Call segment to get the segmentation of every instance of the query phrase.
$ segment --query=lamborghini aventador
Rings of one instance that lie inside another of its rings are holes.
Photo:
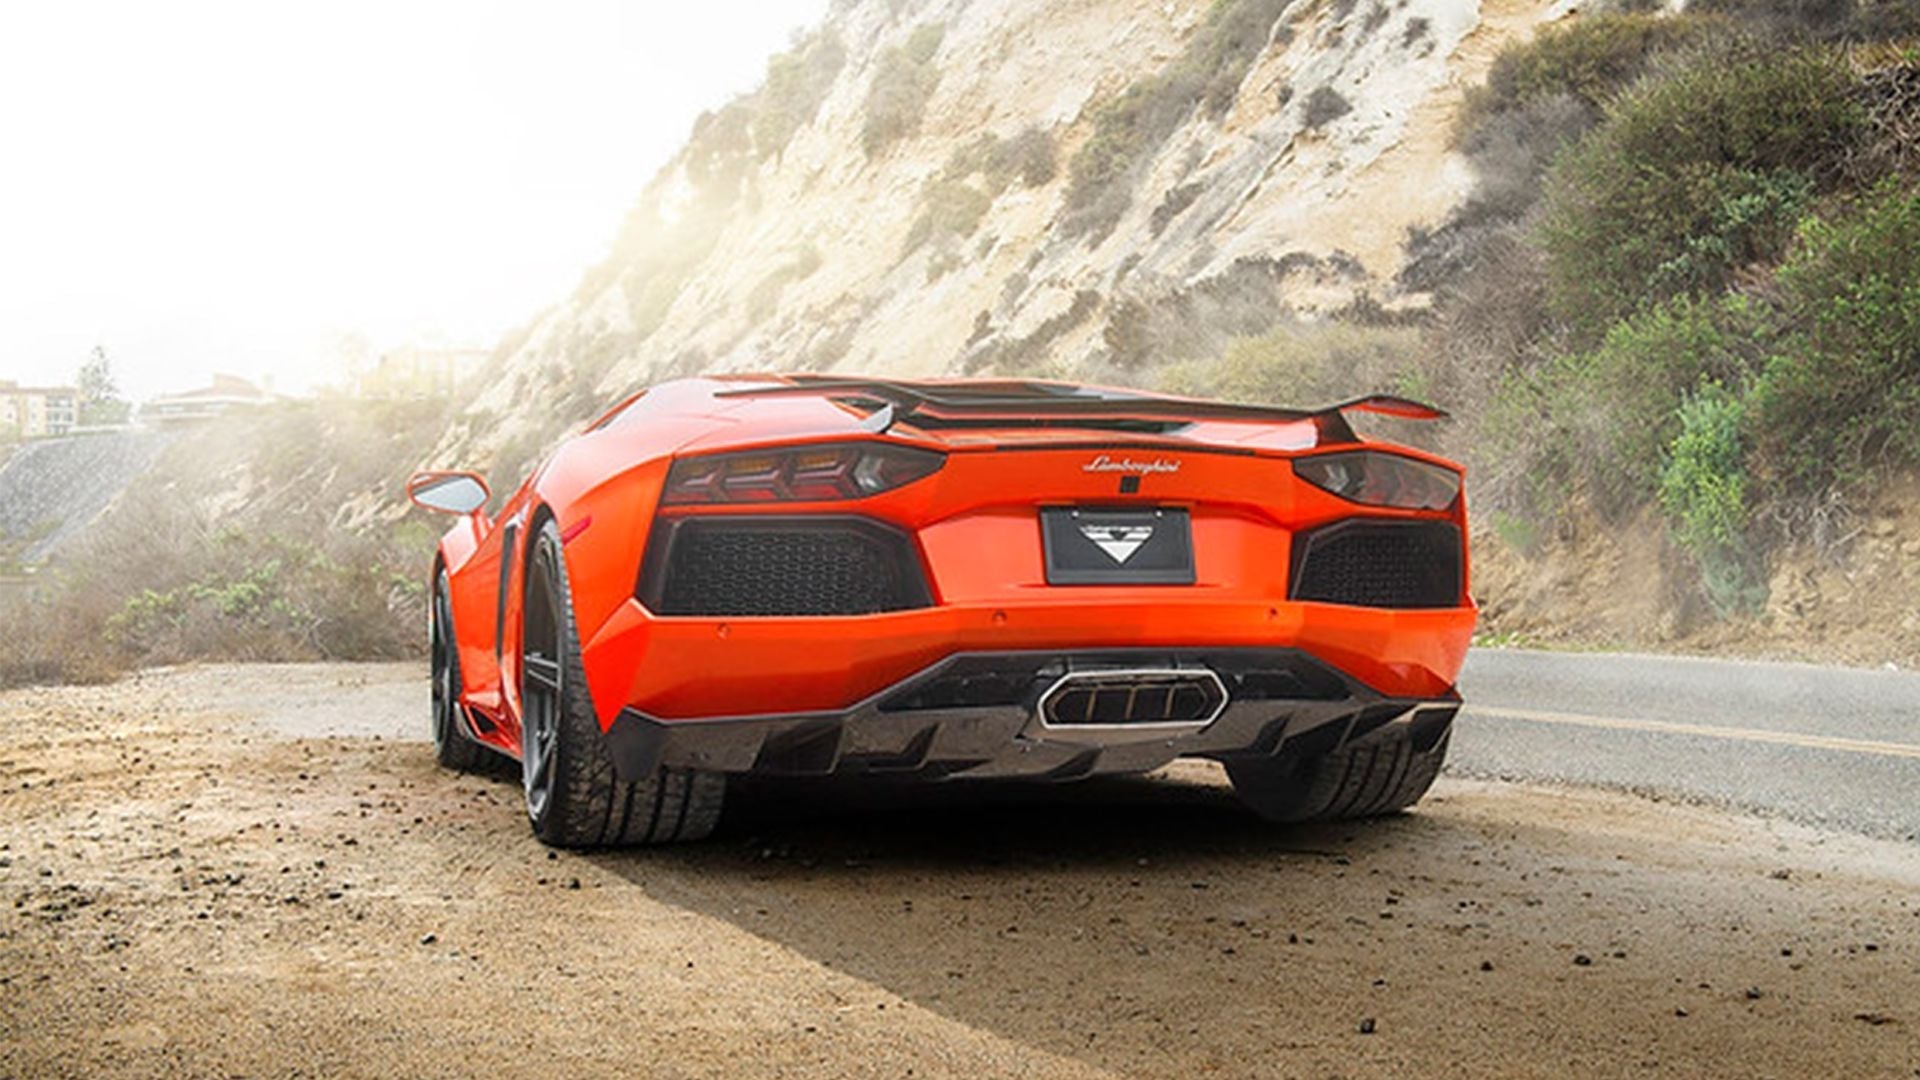
[[[1218,760],[1250,808],[1275,821],[1375,815],[1415,804],[1439,772],[1459,701],[1454,684],[1473,628],[1460,467],[1413,448],[1360,438],[1347,419],[1354,411],[1436,420],[1437,409],[1381,395],[1318,410],[1251,406],[1039,381],[915,381],[792,375],[695,378],[658,385],[624,400],[560,446],[492,513],[486,482],[472,473],[421,472],[407,486],[416,504],[458,516],[432,562],[430,630],[434,742],[443,765],[474,769],[496,754],[519,760],[527,814],[541,841],[571,847],[698,839],[715,829],[730,776],[748,773],[1052,781],[1153,770],[1181,756]]]

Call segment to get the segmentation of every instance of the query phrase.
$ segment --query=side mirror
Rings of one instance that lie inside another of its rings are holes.
[[[407,493],[410,500],[416,505],[431,511],[460,515],[472,514],[484,507],[490,498],[490,492],[484,480],[472,473],[448,471],[427,471],[414,474],[407,483]]]

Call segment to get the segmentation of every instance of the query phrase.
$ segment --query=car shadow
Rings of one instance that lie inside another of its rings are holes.
[[[704,845],[599,853],[592,860],[663,902],[718,919],[966,1025],[1103,1068],[1185,1071],[1196,1060],[1184,1051],[1244,1044],[1245,1031],[1221,1026],[1286,1007],[1290,964],[1339,969],[1349,962],[1335,949],[1313,946],[1353,932],[1356,913],[1371,926],[1388,885],[1380,879],[1389,853],[1461,827],[1411,814],[1364,822],[1289,827],[1271,826],[1243,809],[1223,783],[1158,777],[1091,780],[1069,785],[976,784],[906,785],[750,780],[737,782],[720,834]]]

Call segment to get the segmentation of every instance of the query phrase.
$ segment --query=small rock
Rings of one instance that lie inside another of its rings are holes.
[[[1362,1018],[1357,1029],[1360,1035],[1371,1035],[1375,1033],[1377,1029],[1376,1021],[1373,1017]]]
[[[1493,963],[1489,960],[1483,960],[1480,965],[1479,970],[1482,972],[1491,972],[1495,969]]]
[[[1585,954],[1576,954],[1572,961],[1574,965],[1584,967],[1591,966],[1592,962],[1591,957]]]
[[[1862,1012],[1854,1014],[1854,1019],[1876,1027],[1886,1025],[1894,1022],[1892,1017],[1878,1012]]]
[[[419,944],[423,946],[428,946],[436,943],[438,939],[436,934],[432,933],[426,933],[419,940]]]
[[[1679,1018],[1685,1018],[1689,1016],[1688,1010],[1684,1008],[1676,1008],[1674,1011],[1674,1015]]]
[[[1757,987],[1748,987],[1745,992],[1745,996],[1747,1000],[1752,1001],[1761,999],[1764,995],[1761,989]]]

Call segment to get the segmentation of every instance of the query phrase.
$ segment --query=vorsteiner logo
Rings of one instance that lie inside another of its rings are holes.
[[[1180,468],[1180,461],[1159,458],[1149,461],[1142,461],[1124,457],[1117,460],[1103,453],[1082,467],[1085,472],[1111,472],[1147,474],[1156,473],[1177,473]]]

